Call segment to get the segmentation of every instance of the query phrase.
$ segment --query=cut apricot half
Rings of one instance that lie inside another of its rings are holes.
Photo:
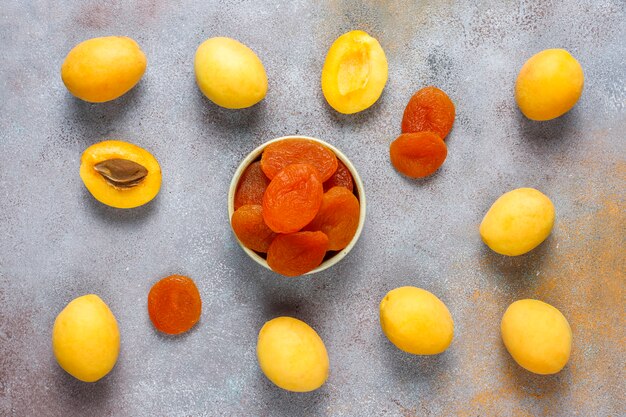
[[[417,133],[405,133],[400,135],[390,146],[390,158],[393,165],[400,173],[412,178],[421,178],[432,174],[442,165],[446,158],[447,154],[447,148],[444,142],[439,135],[433,132],[419,132]]]
[[[149,152],[135,145],[126,142],[114,140],[109,140],[92,145],[85,150],[81,158],[80,175],[87,189],[96,199],[104,204],[118,208],[134,208],[145,204],[152,200],[159,192],[161,184],[161,170],[158,162]]]
[[[374,104],[380,96],[386,84],[388,76],[388,63],[384,52],[378,41],[363,31],[355,30],[344,34],[337,39],[328,51],[322,71],[321,83],[324,96],[331,107],[342,114],[352,114],[365,110]]]

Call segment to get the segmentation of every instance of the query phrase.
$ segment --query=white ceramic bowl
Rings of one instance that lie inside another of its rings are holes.
[[[273,139],[261,145],[248,154],[239,165],[233,177],[229,188],[228,199],[228,205],[229,219],[231,219],[234,212],[234,197],[240,178],[247,167],[253,162],[259,159],[266,146],[272,143],[287,139],[294,139],[299,138],[306,139],[320,143],[333,151],[339,160],[341,160],[350,172],[352,176],[355,187],[355,194],[359,200],[360,206],[359,224],[355,234],[350,243],[342,250],[337,252],[331,257],[325,260],[315,269],[309,272],[305,275],[323,271],[337,263],[349,253],[356,243],[362,231],[364,223],[366,210],[366,201],[364,189],[362,181],[358,173],[353,165],[350,161],[341,151],[329,144],[319,139],[298,135],[296,136],[286,136]],[[257,253],[247,248],[238,240],[241,247],[254,261],[268,269],[272,270],[265,259]]]

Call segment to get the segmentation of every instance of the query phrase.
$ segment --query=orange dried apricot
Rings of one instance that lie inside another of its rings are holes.
[[[260,161],[256,161],[248,166],[241,176],[237,187],[234,199],[234,209],[236,210],[243,205],[252,204],[262,204],[263,195],[270,181],[262,170]]]
[[[425,131],[416,133],[404,133],[391,143],[390,150],[390,156],[392,164],[398,171],[407,176],[413,178],[421,178],[432,174],[442,165],[446,158],[447,154],[447,147],[439,135],[433,132]]]
[[[325,255],[328,244],[328,238],[323,232],[317,231],[313,232],[307,231],[281,235],[276,237],[270,246],[267,255],[267,261],[272,270],[280,274],[287,276],[296,276],[304,274],[314,269],[321,264]]]
[[[332,188],[324,194],[321,207],[313,221],[304,228],[304,230],[313,231],[321,231],[328,236],[328,250],[340,250],[346,247],[350,242],[355,234],[359,224],[360,206],[359,202],[353,193],[343,187],[338,186]]]
[[[297,138],[293,139],[286,139],[269,144],[265,149],[262,155],[261,162],[261,166],[264,173],[272,180],[282,169],[289,165],[303,163],[311,165],[319,171],[321,182],[325,181],[331,177],[336,170],[338,163],[334,152],[318,142],[302,138]]]
[[[330,178],[323,183],[323,187],[325,192],[336,186],[341,186],[347,188],[351,192],[353,192],[354,186],[353,179],[351,174],[347,167],[338,158],[338,165],[336,170]]]
[[[263,219],[270,229],[278,233],[291,233],[299,230],[310,222],[316,215],[322,202],[323,194],[323,187],[317,169],[307,164],[293,164],[287,166],[274,177],[267,188],[263,197],[262,208]]]
[[[173,275],[162,279],[155,284],[151,289],[148,296],[148,308],[149,316],[154,326],[160,331],[169,334],[178,334],[189,330],[198,322],[201,312],[201,299],[197,288],[193,280],[185,276],[177,275]]]
[[[258,252],[265,253],[276,235],[265,223],[263,219],[261,205],[243,205],[234,212],[231,219],[231,224],[234,232],[243,245],[252,250]]]
[[[455,106],[446,93],[435,87],[430,86],[417,91],[410,99],[404,111],[402,122],[402,133],[412,133],[424,131],[431,131],[437,133],[444,140],[452,128],[455,116]]]

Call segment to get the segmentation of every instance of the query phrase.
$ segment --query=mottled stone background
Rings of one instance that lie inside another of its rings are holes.
[[[453,416],[619,416],[625,414],[624,190],[626,175],[626,3],[622,0],[247,1],[243,0],[185,1],[69,1],[3,0],[0,15],[0,416],[309,416]],[[240,159],[257,145],[277,136],[300,133],[323,138],[344,151],[363,175],[369,206],[365,230],[355,249],[343,262],[321,274],[297,279],[285,279],[259,267],[238,247],[228,224],[226,198],[229,181]],[[54,316],[72,299],[88,292],[100,295],[118,318],[122,341],[120,359],[110,375],[94,385],[77,382],[56,365],[49,343]],[[106,207],[89,196],[78,175],[81,152],[91,144],[111,137],[133,142],[151,151],[162,164],[164,184],[158,197],[145,207],[127,211]],[[148,56],[148,68],[140,84],[122,99],[92,106],[73,98],[63,87],[58,70],[65,55],[79,41],[102,35],[131,35]],[[255,356],[256,335],[264,321],[285,313],[309,322],[326,342],[332,364],[328,383],[315,393],[293,394],[276,389],[259,371]],[[320,72],[327,49],[338,35],[358,27],[379,39],[389,59],[389,81],[380,100],[371,109],[354,116],[339,115],[327,106],[320,91]],[[394,171],[388,160],[388,145],[398,135],[403,108],[414,91],[431,83],[447,91],[457,106],[457,120],[448,141],[449,155],[442,169],[423,181],[409,181]],[[575,339],[569,365],[556,376],[534,376],[516,365],[504,349],[499,336],[499,320],[509,302],[525,297],[539,298],[558,307],[570,321]],[[196,47],[206,38],[219,35],[237,38],[259,53],[269,75],[269,91],[265,101],[246,111],[227,111],[207,102],[195,85],[192,62]],[[435,357],[416,357],[399,352],[384,338],[378,323],[378,302],[389,289],[412,284],[434,292],[448,305],[455,320],[455,338],[448,352]],[[534,123],[521,116],[514,102],[513,84],[522,62],[541,49],[565,47],[582,63],[587,80],[581,100],[571,113],[551,122]],[[521,186],[536,187],[552,198],[558,217],[551,237],[530,255],[507,259],[488,250],[480,240],[477,224],[498,195]],[[168,338],[153,330],[146,311],[147,292],[155,281],[174,272],[195,278],[204,301],[202,320],[189,334]]]

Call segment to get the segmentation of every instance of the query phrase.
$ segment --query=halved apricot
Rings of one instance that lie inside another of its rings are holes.
[[[405,133],[400,135],[390,146],[390,156],[392,164],[398,171],[407,176],[413,178],[421,178],[432,174],[442,165],[446,158],[447,154],[447,147],[439,135],[433,132],[426,131],[415,133]]]
[[[234,212],[231,219],[231,224],[234,232],[243,245],[252,250],[263,253],[267,252],[270,244],[277,235],[264,223],[262,213],[262,207],[259,205],[243,205]]]
[[[340,113],[351,114],[365,110],[376,102],[382,93],[388,78],[388,63],[384,52],[378,41],[363,31],[355,30],[340,36],[333,44],[329,50],[323,67],[321,81],[324,96],[331,107]]]
[[[89,192],[99,201],[107,205],[118,208],[132,208],[140,206],[149,202],[158,194],[161,184],[161,169],[156,159],[147,151],[135,145],[123,141],[109,140],[92,145],[85,150],[81,158],[80,176]]]
[[[360,210],[360,205],[358,200],[353,193],[344,187],[340,186],[332,188],[324,194],[321,207],[313,221],[306,226],[303,230],[312,231],[321,231],[328,236],[328,250],[337,251],[343,249],[350,243],[356,232],[359,224]]]
[[[320,175],[321,181],[325,181],[331,177],[337,168],[338,162],[334,152],[318,142],[302,138],[280,140],[267,145],[263,152],[261,160],[261,167],[266,176],[272,179],[282,170],[288,165],[301,163],[310,165],[317,169]]]
[[[286,276],[296,276],[304,274],[311,271],[321,264],[325,255],[328,244],[328,238],[323,232],[317,231],[313,232],[306,231],[280,235],[275,238],[268,250],[267,257],[268,264],[273,271]]]
[[[299,230],[310,222],[316,215],[322,202],[323,194],[323,189],[318,170],[307,164],[293,164],[287,166],[274,177],[267,188],[263,197],[262,210],[263,217],[269,228],[278,233],[291,233]]]

